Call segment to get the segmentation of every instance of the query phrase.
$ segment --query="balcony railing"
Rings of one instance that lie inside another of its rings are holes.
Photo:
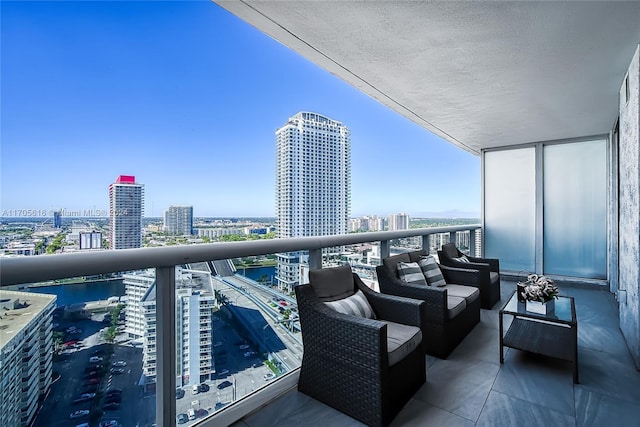
[[[421,246],[429,252],[431,235],[449,233],[449,240],[455,242],[457,232],[469,232],[469,247],[472,255],[476,255],[476,231],[480,231],[480,225],[457,226],[313,237],[161,247],[11,258],[0,258],[0,287],[59,279],[152,268],[156,268],[156,329],[164,332],[157,335],[156,392],[156,424],[161,427],[175,426],[176,408],[175,392],[176,388],[175,315],[175,266],[191,263],[301,251],[309,251],[309,265],[311,269],[322,268],[322,249],[363,243],[380,242],[380,259],[390,256],[391,240],[413,237],[421,238]],[[255,393],[239,401],[241,405],[232,405],[202,421],[200,425],[217,424],[228,425],[264,404],[284,390],[295,385],[297,378],[297,370],[290,375],[284,375],[264,388],[264,393]]]

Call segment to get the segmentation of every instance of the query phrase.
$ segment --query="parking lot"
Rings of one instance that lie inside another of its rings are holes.
[[[89,319],[74,321],[65,321],[58,316],[54,317],[55,329],[65,334],[64,342],[69,343],[59,356],[54,356],[53,371],[60,375],[53,385],[35,421],[35,426],[75,426],[86,422],[93,426],[114,421],[116,425],[126,427],[141,427],[150,426],[155,420],[155,399],[143,396],[137,384],[142,372],[142,350],[123,343],[117,343],[124,338],[119,336],[115,344],[104,343],[103,330],[107,325],[102,321],[104,314],[98,314]],[[118,395],[107,396],[107,390],[122,390]]]
[[[58,314],[54,318],[55,330],[64,334],[65,348],[59,356],[54,356],[53,371],[60,376],[55,381],[35,421],[34,426],[76,426],[87,422],[91,426],[98,426],[102,423],[115,422],[115,426],[130,427],[150,427],[155,421],[155,394],[144,394],[142,388],[138,385],[142,374],[142,347],[131,345],[123,335],[118,335],[114,344],[104,342],[104,331],[108,324],[103,321],[104,315],[98,314],[89,319],[73,321],[62,320]],[[217,373],[210,379],[204,382],[205,388],[194,391],[191,385],[185,385],[176,400],[177,423],[188,426],[265,385],[276,377],[253,345],[239,334],[229,322],[215,315],[213,325],[215,365]],[[108,393],[113,389],[122,390],[116,395]]]

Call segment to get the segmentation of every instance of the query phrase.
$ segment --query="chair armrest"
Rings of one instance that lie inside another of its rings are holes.
[[[419,285],[412,285],[390,275],[386,267],[382,266],[376,267],[379,286],[382,293],[408,298],[420,300],[426,302],[423,308],[425,315],[425,321],[429,322],[443,324],[447,318],[447,293],[446,289]]]
[[[440,264],[440,268],[447,284],[452,284],[468,285],[480,288],[483,283],[489,284],[489,272],[488,265],[484,265],[484,268],[480,269],[472,268],[459,268]]]
[[[467,258],[473,263],[489,264],[490,268],[490,271],[495,272],[500,272],[499,261],[499,259],[490,258],[486,258],[472,257],[468,256]]]

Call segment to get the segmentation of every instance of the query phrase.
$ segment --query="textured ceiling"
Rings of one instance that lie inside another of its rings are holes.
[[[214,0],[217,4],[406,117],[463,149],[477,154],[484,148],[595,135],[608,133],[617,118],[618,95],[627,67],[640,40],[640,2],[527,2],[299,1],[260,1]]]

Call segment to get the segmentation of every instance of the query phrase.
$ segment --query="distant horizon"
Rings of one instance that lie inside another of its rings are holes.
[[[416,219],[480,219],[480,215],[475,216],[471,213],[465,213],[465,215],[457,216],[451,216],[446,212],[435,213],[424,215],[409,215],[410,220]],[[264,219],[275,220],[276,216],[194,216],[194,221],[197,219],[238,220],[251,219]],[[30,220],[35,221],[51,219],[54,217],[50,216],[0,216],[0,222],[7,220]],[[87,219],[108,221],[110,217],[82,216],[63,216],[62,219]],[[163,217],[153,216],[145,216],[141,219],[159,220],[163,220]],[[361,218],[367,216],[377,215],[375,214],[371,214],[367,215],[351,215],[349,219],[356,218]],[[376,216],[385,218],[392,214],[382,215],[379,214]]]

